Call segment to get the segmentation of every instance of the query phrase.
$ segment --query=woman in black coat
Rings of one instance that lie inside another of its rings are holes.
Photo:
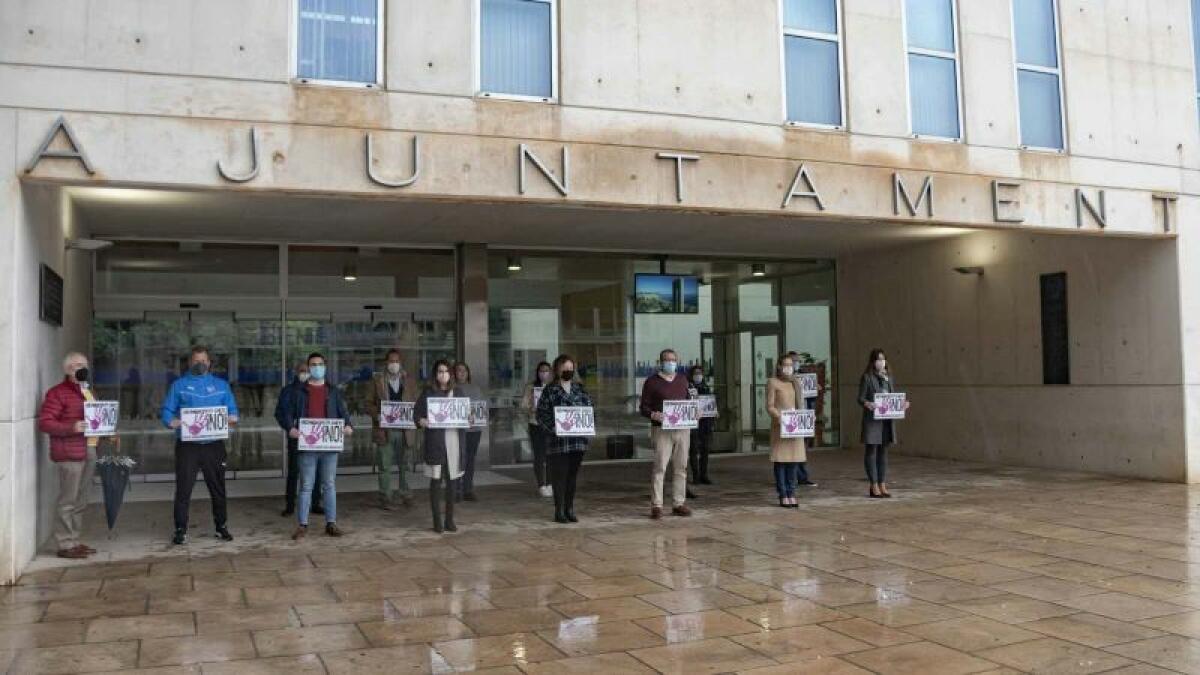
[[[555,521],[559,523],[578,523],[574,508],[574,500],[579,469],[588,447],[588,438],[577,436],[557,436],[555,428],[555,408],[560,406],[567,407],[593,407],[593,403],[576,374],[575,363],[569,355],[563,354],[555,359],[553,366],[555,379],[544,389],[534,415],[544,436],[555,509]]]
[[[689,464],[692,470],[692,482],[696,484],[712,485],[708,474],[709,456],[714,432],[715,418],[703,417],[698,420],[698,428],[691,431],[689,451]],[[703,395],[712,395],[712,388],[705,382],[703,366],[693,365],[689,372],[689,393],[693,399]]]
[[[432,375],[414,407],[414,413],[418,426],[424,429],[424,457],[426,475],[430,478],[429,492],[434,531],[440,533],[444,531],[457,532],[453,516],[456,481],[464,474],[464,429],[429,429],[428,412],[430,397],[456,397],[451,364],[442,358],[434,363]],[[438,493],[444,482],[445,517],[443,521],[439,508]]]
[[[876,348],[870,352],[867,364],[860,381],[858,401],[864,410],[862,420],[862,441],[865,447],[864,465],[870,483],[869,498],[891,498],[886,486],[887,447],[897,442],[896,420],[875,420],[874,415],[874,398],[876,394],[898,392],[895,380],[887,366],[886,358],[882,349]],[[905,411],[909,406],[909,402],[905,402]]]

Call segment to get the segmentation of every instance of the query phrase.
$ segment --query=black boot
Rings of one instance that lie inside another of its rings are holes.
[[[568,486],[566,489],[566,494],[564,498],[564,507],[563,514],[567,521],[571,523],[577,523],[578,520],[574,512],[574,500],[575,492],[573,486]]]
[[[454,521],[454,509],[456,486],[457,481],[448,480],[445,492],[445,516],[444,529],[448,532],[456,532],[457,528]]]
[[[565,492],[559,485],[555,485],[553,489],[554,509],[554,518],[555,522],[562,524],[569,522],[565,513]]]
[[[442,533],[444,530],[440,510],[440,496],[438,493],[439,481],[431,480],[429,488],[430,504],[433,521],[433,530],[437,533]]]

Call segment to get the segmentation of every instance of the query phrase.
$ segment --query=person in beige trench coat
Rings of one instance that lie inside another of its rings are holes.
[[[797,397],[797,390],[793,383],[794,365],[791,356],[783,355],[776,362],[775,376],[768,380],[766,390],[766,409],[772,421],[770,447],[770,458],[773,464],[780,507],[798,508],[796,493],[797,474],[800,462],[806,462],[806,453],[803,438],[782,438],[781,433],[781,416],[783,411],[796,409],[800,406]]]

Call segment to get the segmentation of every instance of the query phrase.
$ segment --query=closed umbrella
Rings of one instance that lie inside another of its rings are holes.
[[[97,471],[100,476],[104,501],[106,519],[109,530],[113,529],[129,485],[129,479],[131,470],[135,464],[134,460],[127,456],[114,454],[101,456],[97,461]]]

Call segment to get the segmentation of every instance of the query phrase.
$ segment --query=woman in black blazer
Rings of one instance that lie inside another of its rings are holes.
[[[892,372],[888,369],[885,355],[882,349],[874,348],[870,353],[866,367],[861,377],[858,398],[858,402],[863,408],[861,434],[865,449],[864,465],[870,484],[868,496],[872,498],[891,498],[886,486],[887,447],[897,442],[896,422],[892,420],[875,420],[874,415],[874,396],[879,393],[892,393],[898,391]],[[909,407],[907,400],[904,409]]]

